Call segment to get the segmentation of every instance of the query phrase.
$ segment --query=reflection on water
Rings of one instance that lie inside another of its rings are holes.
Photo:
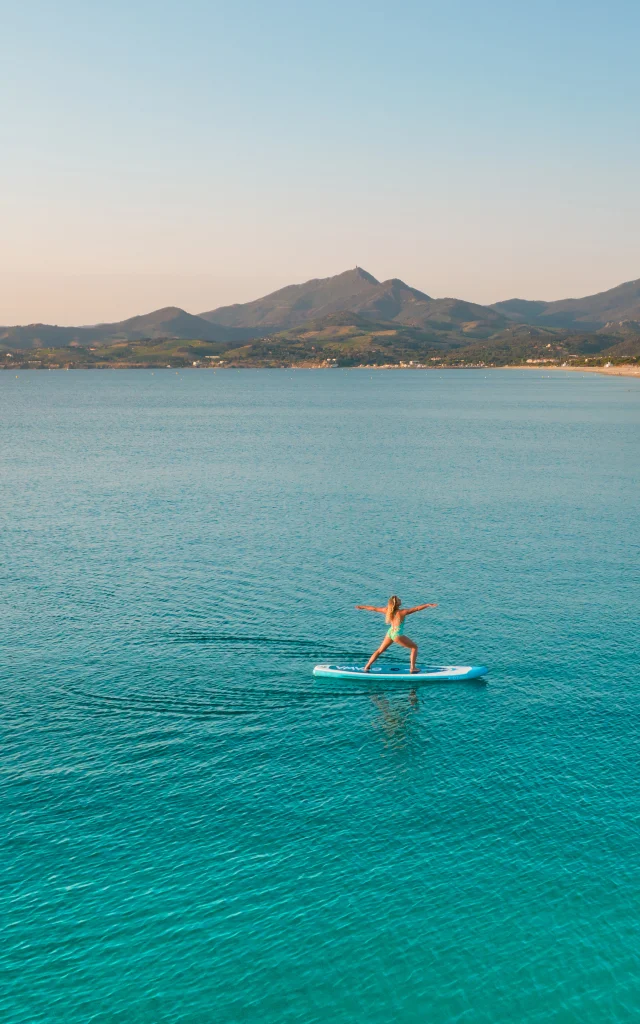
[[[372,695],[371,699],[378,711],[373,720],[374,729],[382,736],[385,746],[391,748],[399,750],[406,746],[410,737],[415,714],[419,707],[419,701],[417,692],[414,687],[408,694],[394,694],[391,698],[383,693]]]

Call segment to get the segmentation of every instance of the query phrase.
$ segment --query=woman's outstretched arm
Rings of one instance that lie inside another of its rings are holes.
[[[437,607],[437,603],[425,603],[405,610],[404,614],[407,615],[429,608],[433,608]]]
[[[366,610],[374,612],[382,613],[386,613],[386,608],[364,605],[359,605],[355,606],[357,610]]]

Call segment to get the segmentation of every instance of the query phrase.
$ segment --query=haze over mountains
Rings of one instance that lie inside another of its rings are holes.
[[[619,323],[627,320],[640,321],[640,278],[597,294],[577,299],[567,299],[550,302],[539,302],[515,299],[494,304],[493,308],[503,313],[511,320],[532,325],[587,330],[597,330],[609,323]]]
[[[374,323],[403,326],[419,330],[440,341],[487,339],[519,325],[591,332],[626,321],[640,322],[640,278],[593,296],[549,302],[513,299],[486,306],[452,298],[435,299],[397,279],[380,282],[360,267],[335,276],[289,286],[251,302],[222,307],[194,315],[175,307],[167,307],[117,323],[78,327],[63,327],[42,324],[0,328],[0,342],[8,349],[22,350],[45,347],[94,346],[147,339],[191,339],[235,345],[257,338],[265,338],[343,313],[351,313]]]

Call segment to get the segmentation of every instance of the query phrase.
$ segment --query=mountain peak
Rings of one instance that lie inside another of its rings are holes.
[[[175,306],[166,306],[154,310],[148,315],[153,316],[172,316],[184,314],[187,312],[183,309]]]
[[[274,332],[288,329],[310,319],[326,316],[339,311],[356,309],[363,302],[367,302],[379,287],[378,280],[362,268],[356,267],[328,278],[311,280],[298,284],[285,287],[252,302],[219,308],[199,314],[207,321],[225,327],[252,329],[259,335],[264,331]]]
[[[345,274],[340,276],[346,276],[347,274],[351,274],[370,284],[377,285],[380,283],[375,277],[359,266],[356,266],[353,270],[345,272]]]
[[[388,292],[399,294],[404,293],[412,298],[428,302],[432,302],[432,298],[426,293],[422,292],[417,289],[413,288],[400,279],[396,278],[392,278],[382,282],[380,288]]]

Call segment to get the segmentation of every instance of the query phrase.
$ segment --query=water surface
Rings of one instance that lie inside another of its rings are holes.
[[[168,371],[30,372],[0,374],[2,636],[0,642],[5,826],[0,874],[5,930],[0,1014],[5,1024],[200,1024],[326,1022],[333,1024],[519,1024],[635,1021],[640,1003],[640,780],[640,677],[637,670],[640,387],[636,381],[587,374],[499,371]],[[384,601],[392,591],[409,603],[437,600],[440,606],[409,621],[424,662],[491,665],[486,683],[380,687],[311,678],[316,661],[365,659],[382,637],[382,622],[352,606]]]

